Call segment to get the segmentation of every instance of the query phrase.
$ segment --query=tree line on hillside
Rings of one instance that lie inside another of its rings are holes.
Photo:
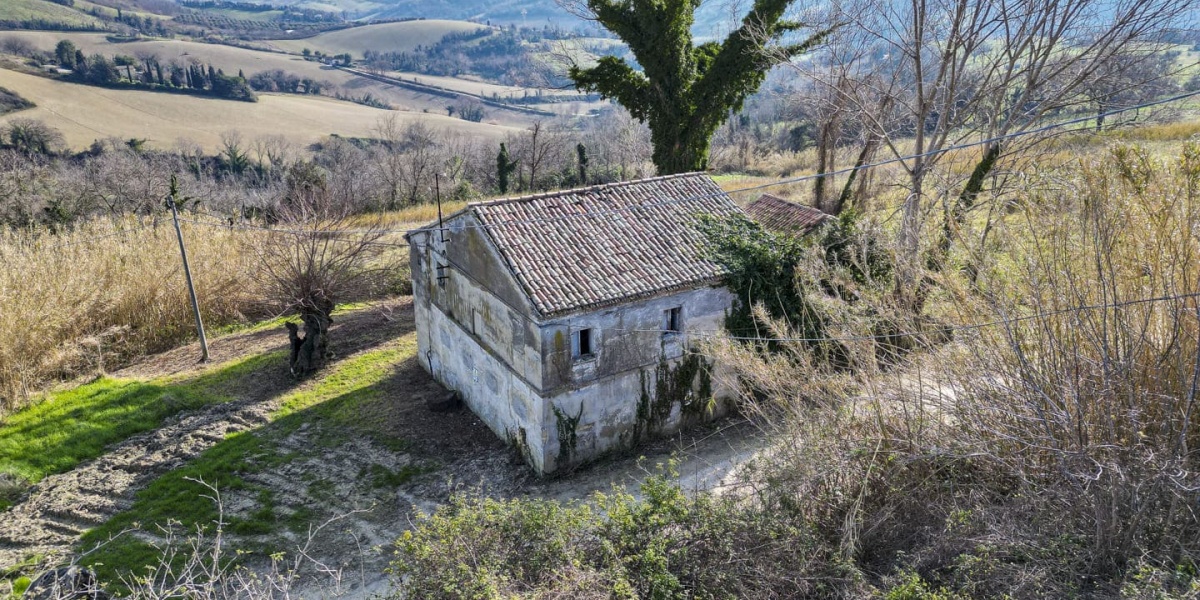
[[[174,63],[165,66],[154,57],[149,55],[141,59],[125,55],[119,55],[109,58],[97,53],[88,57],[69,40],[62,40],[57,45],[54,53],[58,66],[71,72],[64,77],[74,82],[107,87],[131,87],[162,91],[175,91],[227,99],[253,102],[257,99],[242,73],[235,76],[228,75],[211,65],[196,63],[185,65]]]
[[[572,38],[573,34],[565,30],[548,26],[544,28],[480,28],[473,31],[447,34],[436,43],[429,46],[419,46],[410,51],[400,52],[383,52],[368,50],[364,52],[364,61],[368,69],[376,72],[401,71],[430,75],[456,77],[470,74],[507,85],[530,87],[562,87],[570,83],[567,79],[535,58],[535,53],[554,51],[553,42]]]
[[[359,213],[403,208],[436,201],[439,189],[442,200],[468,200],[502,193],[515,194],[588,184],[597,184],[650,175],[649,146],[645,130],[621,111],[611,111],[587,122],[586,130],[572,128],[561,122],[542,122],[497,142],[447,130],[439,130],[420,122],[402,124],[393,117],[382,119],[369,138],[329,137],[306,149],[277,136],[248,139],[227,131],[217,152],[211,154],[186,141],[171,149],[150,149],[143,139],[102,139],[81,153],[66,151],[62,134],[40,121],[16,118],[0,129],[0,223],[12,227],[44,226],[61,228],[93,216],[155,213],[161,205],[164,178],[177,173],[201,209],[239,219],[245,216],[267,217],[299,189],[318,189],[348,212]]]
[[[170,20],[166,18],[127,12],[120,8],[111,8],[98,5],[93,5],[87,8],[75,5],[74,0],[47,0],[58,4],[76,9],[80,17],[89,16],[94,21],[83,21],[69,22],[39,17],[20,19],[0,20],[0,29],[60,31],[108,31],[130,35],[147,35],[161,37],[173,37]],[[161,14],[170,14],[177,11],[177,7],[168,0],[152,1],[154,12]],[[115,16],[109,11],[116,10]]]

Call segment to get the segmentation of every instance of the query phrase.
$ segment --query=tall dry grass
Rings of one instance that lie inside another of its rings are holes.
[[[0,414],[19,406],[52,381],[116,367],[136,356],[165,349],[195,337],[194,322],[186,290],[178,246],[170,220],[124,219],[88,222],[67,233],[51,234],[43,230],[5,231],[0,234]],[[254,257],[242,250],[245,231],[184,225],[184,233],[197,292],[206,326],[214,327],[244,319],[247,312],[261,306],[263,299],[253,282]]]
[[[760,414],[777,442],[746,480],[767,508],[798,513],[821,530],[850,563],[885,590],[912,578],[970,597],[1170,596],[1200,593],[1195,566],[1200,560],[1200,419],[1196,406],[1200,375],[1200,298],[1189,296],[1200,291],[1200,143],[1176,144],[1169,154],[1120,145],[1076,160],[1073,166],[1036,172],[992,234],[986,253],[964,252],[957,259],[981,266],[976,282],[956,273],[941,277],[934,318],[949,325],[996,324],[955,330],[951,342],[933,342],[898,368],[881,369],[870,341],[848,342],[858,371],[839,371],[802,359],[804,348],[766,358],[733,343],[717,351],[748,393],[746,407]],[[890,310],[884,301],[868,319],[849,311],[831,321],[837,335],[868,334],[879,316],[919,331],[920,323]],[[838,305],[814,287],[813,300],[835,315]],[[765,330],[786,333],[787,325],[765,323]]]

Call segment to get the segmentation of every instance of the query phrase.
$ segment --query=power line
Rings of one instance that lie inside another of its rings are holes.
[[[372,229],[358,230],[301,230],[279,229],[242,223],[222,223],[181,218],[180,221],[188,223],[217,228],[261,231],[269,233],[305,236],[368,235],[398,233],[394,230],[376,230]],[[402,248],[410,247],[408,243],[383,242],[375,240],[363,240],[330,238],[334,241],[350,242],[371,245]]]
[[[657,334],[676,333],[686,337],[713,338],[723,338],[737,341],[760,342],[826,343],[833,342],[875,341],[911,337],[933,333],[952,333],[977,330],[1002,325],[1008,325],[1066,314],[1097,310],[1106,310],[1153,303],[1200,298],[1200,292],[1160,296],[1112,303],[1081,305],[1012,318],[1003,318],[985,322],[954,326],[943,326],[920,332],[906,332],[879,334],[825,337],[770,337],[729,335],[725,330],[678,331],[665,329],[601,327],[602,331],[618,331],[626,334],[641,333],[653,333]],[[506,301],[487,285],[473,276],[447,256],[439,256],[447,265],[455,267],[459,273],[497,298],[529,323],[533,321],[524,315],[524,309],[516,307]]]
[[[950,333],[976,330],[995,326],[1012,324],[1072,313],[1104,309],[1123,308],[1137,305],[1177,300],[1200,298],[1200,293],[1161,296],[1114,303],[1086,305],[1077,306],[1013,318],[1006,318],[985,322],[965,325],[937,327],[926,331],[832,337],[768,337],[728,335],[725,331],[719,330],[683,331],[677,332],[672,330],[654,329],[603,328],[608,331],[618,331],[652,333],[678,333],[682,335],[706,338],[719,337],[740,341],[775,342],[799,342],[812,343],[835,342],[870,341],[911,337],[933,333]]]
[[[1032,129],[1015,132],[968,143],[953,145],[922,153],[892,158],[829,172],[811,174],[725,191],[716,192],[616,208],[534,219],[516,219],[489,225],[477,225],[465,224],[460,228],[477,228],[486,229],[517,225],[549,223],[572,219],[600,216],[712,198],[804,182],[826,177],[832,177],[853,172],[995,143],[1000,141],[1033,135],[1069,126],[1136,110],[1158,106],[1200,96],[1200,90],[1171,97],[1052,124]],[[315,233],[311,231],[278,229],[241,223],[233,224],[181,219],[181,221],[207,226],[260,230],[275,233],[284,233],[296,235]],[[423,227],[414,229],[331,230],[320,232],[329,235],[401,234],[406,235],[431,229]],[[372,244],[408,248],[409,244],[370,242]],[[546,194],[537,194],[514,199],[533,198],[557,194],[562,192],[554,192]],[[81,240],[59,245],[63,247],[90,241]],[[100,236],[95,239],[119,235],[115,233],[108,236]],[[53,249],[60,246],[52,246],[48,249]]]

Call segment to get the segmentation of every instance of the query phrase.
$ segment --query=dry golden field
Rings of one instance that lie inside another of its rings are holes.
[[[0,68],[0,87],[5,87],[36,103],[37,107],[0,117],[0,124],[15,118],[39,118],[63,133],[69,146],[76,149],[86,148],[96,139],[111,137],[126,138],[145,138],[152,147],[170,148],[180,139],[190,139],[210,151],[218,147],[222,133],[235,130],[247,138],[269,135],[281,135],[296,144],[307,145],[331,134],[368,137],[383,117],[394,114],[403,122],[419,120],[437,128],[468,133],[476,136],[500,138],[514,129],[485,123],[472,123],[441,114],[389,111],[323,97],[276,94],[260,94],[258,103],[250,103],[146,91],[114,90],[57,81]]]
[[[299,54],[305,48],[330,54],[350,53],[356,58],[362,58],[364,50],[374,50],[382,52],[399,52],[411,50],[417,46],[434,44],[450,33],[471,32],[485,26],[475,23],[445,20],[420,20],[363,26],[323,33],[309,38],[290,40],[272,40],[267,43],[281,50]]]
[[[32,31],[0,32],[0,38],[18,38],[28,41],[40,50],[51,51],[60,40],[69,40],[87,54],[99,53],[108,56],[121,54],[134,56],[153,54],[164,64],[174,62],[184,64],[195,61],[208,64],[232,74],[242,71],[248,77],[256,73],[278,69],[302,77],[330,83],[344,94],[359,97],[369,94],[388,103],[397,110],[445,115],[445,108],[451,101],[444,97],[392,86],[364,78],[293,55],[214,44],[181,40],[148,40],[135,42],[115,43],[107,40],[105,34]],[[534,120],[528,115],[512,111],[489,109],[484,122],[524,128]],[[454,85],[450,82],[428,80],[430,84],[475,94],[484,88],[490,95],[493,86],[473,82]]]

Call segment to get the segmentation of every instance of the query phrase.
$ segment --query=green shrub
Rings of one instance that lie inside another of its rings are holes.
[[[763,510],[761,506],[707,494],[691,497],[662,477],[652,477],[640,487],[640,498],[620,488],[593,498],[597,507],[540,500],[497,500],[461,495],[431,515],[427,515],[399,541],[391,571],[398,581],[398,593],[410,598],[481,598],[539,597],[650,598],[655,599],[789,597],[835,595],[836,590],[855,585],[856,579],[827,555],[814,535],[805,527],[789,521],[788,516]]]

